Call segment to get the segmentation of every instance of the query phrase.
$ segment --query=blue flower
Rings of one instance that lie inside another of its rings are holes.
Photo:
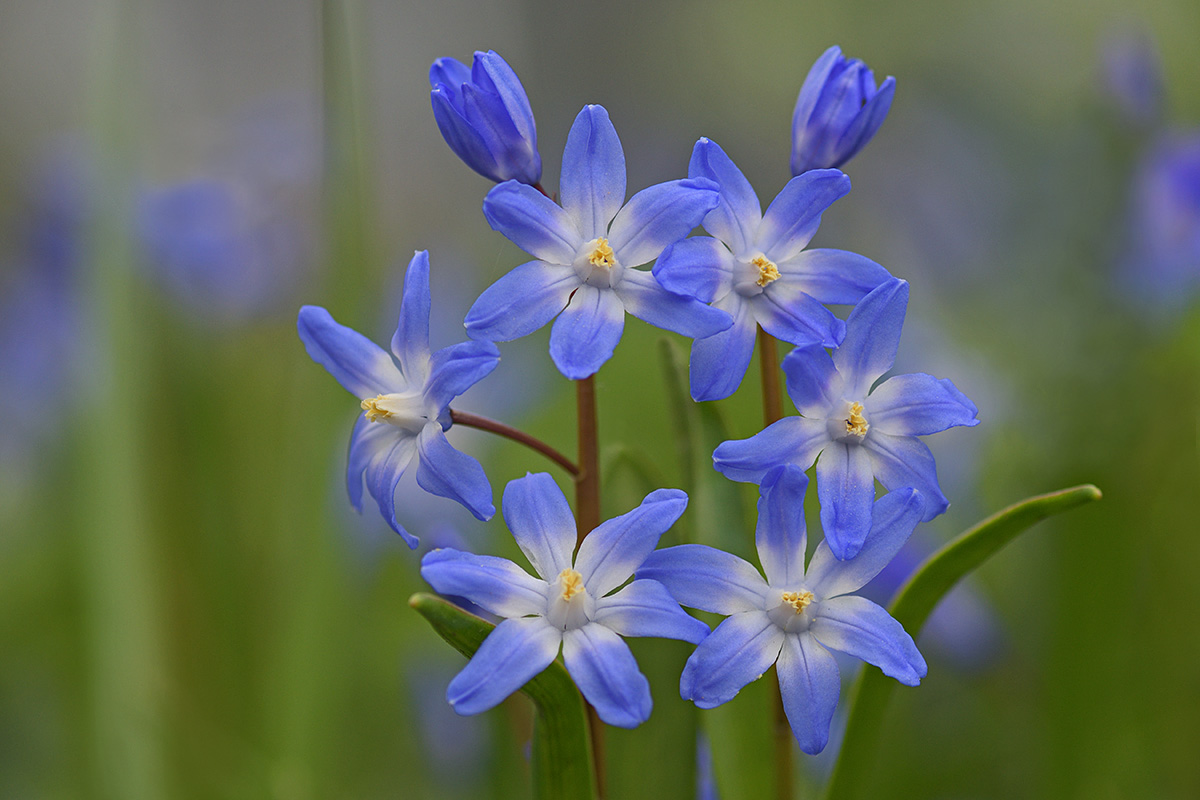
[[[873,384],[893,366],[908,299],[908,283],[894,278],[871,292],[849,315],[845,340],[831,355],[818,345],[796,349],[783,360],[788,392],[802,416],[781,419],[750,439],[724,442],[714,452],[714,467],[733,480],[758,482],[773,467],[790,462],[805,470],[816,462],[817,490],[821,505],[821,521],[829,547],[839,559],[855,558],[871,527],[876,478],[886,489],[916,488],[924,498],[924,521],[944,512],[949,504],[938,484],[933,455],[917,437],[957,426],[976,426],[977,407],[950,382],[924,374],[895,375],[871,391]]]
[[[710,632],[706,624],[687,615],[660,583],[639,578],[620,589],[685,509],[688,497],[680,490],[662,489],[650,493],[636,509],[601,524],[582,541],[575,556],[576,526],[565,497],[549,474],[529,474],[506,485],[502,506],[505,521],[539,577],[534,577],[509,560],[446,549],[429,552],[422,561],[421,574],[440,594],[461,596],[503,619],[447,688],[447,700],[459,714],[476,714],[492,708],[547,667],[562,649],[565,667],[600,718],[610,725],[632,729],[648,718],[652,705],[648,683],[621,636],[656,636],[698,643]]]
[[[686,179],[661,183],[641,191],[625,204],[626,174],[622,146],[604,108],[593,104],[582,109],[570,131],[564,151],[561,184],[561,207],[533,188],[512,180],[495,187],[484,201],[484,213],[490,225],[537,259],[517,267],[483,292],[466,316],[465,323],[471,338],[505,342],[533,332],[557,316],[550,338],[550,356],[566,378],[579,379],[591,376],[610,358],[623,332],[625,311],[649,323],[694,338],[711,335],[730,326],[729,316],[700,302],[663,289],[648,271],[633,269],[658,257],[664,248],[687,235],[718,202],[718,186],[711,181]]]
[[[661,582],[682,605],[728,616],[689,657],[680,680],[681,695],[703,709],[723,705],[775,663],[785,712],[801,750],[813,755],[825,747],[840,691],[840,672],[830,648],[864,660],[906,685],[916,686],[928,668],[911,637],[881,606],[852,594],[880,571],[907,540],[921,515],[921,502],[915,490],[893,492],[876,503],[875,522],[857,559],[838,561],[822,541],[805,569],[806,537],[802,505],[808,480],[801,470],[791,465],[773,470],[762,483],[755,543],[766,579],[753,566],[739,557],[702,545],[683,545],[652,552],[636,575]]]
[[[467,165],[485,177],[497,182],[513,179],[532,186],[539,182],[542,169],[540,156],[537,149],[535,120],[524,89],[513,69],[495,52],[475,52],[471,69],[453,58],[439,58],[430,68],[431,100],[436,121],[446,143]]]
[[[396,521],[393,493],[402,475],[415,459],[417,463],[417,483],[428,492],[457,501],[483,521],[494,515],[491,487],[478,461],[452,447],[443,433],[451,426],[449,402],[493,371],[500,357],[494,345],[484,342],[465,342],[430,353],[428,339],[430,304],[428,252],[418,251],[408,266],[398,325],[391,342],[392,356],[358,333],[335,322],[324,308],[306,305],[299,313],[298,332],[311,358],[326,368],[345,389],[360,399],[363,411],[354,427],[349,448],[347,482],[351,502],[361,513],[363,477],[385,520],[414,549],[419,542]]]
[[[800,91],[793,116],[791,169],[794,176],[813,169],[838,167],[850,160],[871,139],[882,124],[891,106],[895,89],[895,79],[889,76],[877,89],[872,71],[859,59],[849,60],[843,57],[839,47],[833,46],[821,55],[810,70]]]
[[[821,303],[854,304],[890,276],[883,267],[864,257],[841,250],[804,249],[817,230],[823,211],[850,190],[850,180],[838,170],[815,170],[791,179],[763,215],[758,198],[743,174],[716,143],[702,137],[695,146],[689,167],[690,179],[711,179],[720,185],[720,203],[703,219],[704,228],[717,238],[696,237],[683,240],[666,249],[652,271],[664,288],[711,304],[733,317],[732,328],[694,342],[690,364],[691,395],[698,401],[722,399],[737,391],[753,354],[757,326],[761,325],[772,336],[796,345],[836,346],[844,337],[844,324]]]

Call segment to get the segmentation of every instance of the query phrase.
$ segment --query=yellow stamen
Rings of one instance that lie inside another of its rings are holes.
[[[561,572],[559,578],[563,586],[562,599],[569,601],[575,596],[585,591],[581,574],[573,569],[567,568]]]
[[[385,409],[379,407],[378,403],[385,398],[382,394],[375,397],[361,401],[361,408],[364,410],[369,421],[374,422],[387,419],[391,416],[391,412]]]
[[[780,278],[780,274],[776,265],[764,256],[758,256],[751,261],[752,265],[758,268],[759,274],[756,284],[761,287],[765,287],[769,284]]]
[[[605,238],[598,238],[594,248],[588,260],[590,264],[608,269],[610,269],[616,265],[615,253]]]
[[[847,433],[864,437],[870,427],[862,413],[864,409],[862,403],[856,402],[851,404],[849,417],[846,421]]]
[[[782,598],[783,602],[791,605],[797,615],[801,614],[805,609],[809,605],[814,601],[815,597],[812,592],[806,590],[798,592],[786,592],[782,593]]]

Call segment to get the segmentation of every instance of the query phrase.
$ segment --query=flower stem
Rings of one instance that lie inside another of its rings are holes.
[[[598,446],[598,429],[596,409],[594,375],[576,382],[577,397],[578,471],[575,475],[577,538],[577,545],[600,523],[600,484]],[[604,753],[604,726],[592,705],[588,704],[587,709],[596,779],[597,797],[603,800],[606,794],[606,783]]]
[[[561,467],[574,477],[579,476],[580,468],[563,454],[546,443],[527,433],[506,424],[476,414],[450,409],[452,423],[486,431],[522,444],[541,454]]]
[[[777,340],[760,326],[758,330],[758,341],[762,387],[764,418],[764,425],[768,426],[782,418],[782,404],[779,374],[780,370],[777,348]]]

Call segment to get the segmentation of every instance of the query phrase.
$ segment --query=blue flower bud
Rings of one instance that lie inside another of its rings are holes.
[[[812,169],[835,168],[850,160],[875,134],[889,111],[895,91],[895,80],[889,76],[877,89],[872,71],[860,60],[843,58],[839,47],[833,46],[820,56],[809,72],[799,94],[793,117],[793,137],[791,167],[794,176]]]
[[[431,98],[435,118],[443,137],[452,150],[470,167],[485,177],[497,182],[513,179],[531,185],[538,184],[543,166],[537,149],[535,120],[524,89],[512,68],[495,52],[475,52],[471,69],[453,58],[440,58],[430,68]]]

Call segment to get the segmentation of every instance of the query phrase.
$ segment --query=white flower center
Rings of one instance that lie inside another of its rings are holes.
[[[813,592],[803,589],[780,592],[778,604],[766,610],[770,620],[785,632],[799,632],[807,629],[813,617],[813,606],[816,598]]]
[[[425,407],[421,393],[412,391],[403,393],[382,394],[361,401],[361,405],[369,421],[387,423],[402,429],[417,433],[433,418]]]
[[[840,413],[835,414],[828,419],[828,432],[832,440],[848,443],[860,444],[866,436],[870,427],[869,423],[864,413],[864,406],[862,402],[856,401],[844,401]]]
[[[750,257],[739,260],[734,269],[734,288],[741,296],[752,297],[762,293],[766,287],[781,277],[778,266],[762,253],[757,253]]]
[[[553,626],[564,631],[579,628],[588,623],[595,611],[595,600],[587,591],[580,573],[568,567],[562,571],[548,591],[546,619]]]
[[[580,248],[573,265],[580,279],[596,288],[607,289],[617,284],[622,277],[624,268],[618,260],[613,249],[606,238],[600,237],[586,243]]]

